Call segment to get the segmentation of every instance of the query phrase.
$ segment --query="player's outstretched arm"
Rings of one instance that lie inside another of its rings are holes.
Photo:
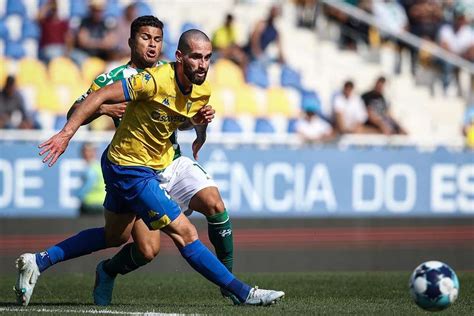
[[[62,130],[43,143],[39,145],[41,157],[46,154],[43,160],[43,163],[47,163],[51,167],[64,152],[66,149],[70,140],[85,121],[99,109],[100,105],[107,102],[112,103],[118,103],[126,101],[121,82],[117,82],[104,88],[90,94],[74,112],[62,129]]]
[[[112,104],[103,104],[99,107],[98,111],[93,114],[84,121],[82,125],[86,125],[103,115],[106,115],[112,118],[117,118],[119,119],[124,115],[127,104],[127,101],[122,103]],[[82,103],[82,101],[76,101],[69,110],[67,114],[67,119],[69,119],[76,110]]]

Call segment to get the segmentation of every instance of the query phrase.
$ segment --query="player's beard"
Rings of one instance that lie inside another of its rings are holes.
[[[184,63],[184,73],[190,82],[197,85],[201,85],[205,80],[207,76],[207,69],[205,73],[205,74],[202,78],[198,78],[197,74],[198,72],[197,70],[195,71],[194,72],[191,66],[191,65]]]

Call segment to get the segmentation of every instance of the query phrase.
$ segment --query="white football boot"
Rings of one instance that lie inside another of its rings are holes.
[[[16,259],[16,267],[18,271],[17,280],[16,284],[13,288],[15,292],[18,304],[25,306],[28,305],[31,297],[38,278],[40,274],[39,269],[36,262],[35,254],[25,253]]]
[[[255,287],[251,289],[249,294],[246,300],[243,304],[246,305],[260,305],[265,306],[270,305],[275,303],[283,297],[284,297],[285,293],[283,291],[279,291],[260,289],[256,286]]]

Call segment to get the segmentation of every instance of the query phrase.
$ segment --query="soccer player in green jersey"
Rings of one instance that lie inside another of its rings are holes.
[[[96,286],[94,293],[94,302],[99,305],[107,305],[111,303],[114,280],[117,274],[126,274],[148,263],[158,254],[160,247],[160,238],[159,231],[150,231],[142,219],[136,218],[130,223],[127,218],[135,214],[119,214],[105,210],[105,227],[86,230],[51,247],[45,251],[34,254],[23,254],[17,259],[18,279],[15,288],[19,304],[27,305],[30,299],[39,274],[54,264],[109,247],[119,246],[127,242],[132,235],[134,242],[126,244],[114,257],[98,264]],[[231,222],[215,183],[196,162],[182,156],[174,133],[170,139],[173,144],[175,155],[173,161],[162,174],[163,187],[180,206],[183,212],[194,210],[204,214],[208,221],[208,235],[220,261],[231,271],[233,262],[233,239]],[[82,101],[92,92],[122,79],[140,73],[143,69],[163,64],[159,59],[162,46],[163,23],[154,16],[141,16],[132,23],[129,43],[131,50],[131,61],[97,77],[87,92],[77,100],[68,113],[68,117],[80,106]],[[89,123],[100,116],[105,115],[112,117],[117,127],[126,108],[126,102],[117,104],[102,104],[99,110],[84,123]],[[195,159],[206,138],[206,125],[194,125],[187,121],[179,128],[195,127],[197,136],[192,146]],[[208,107],[202,111],[201,116],[212,118],[214,113]],[[77,246],[89,242],[94,239],[95,249]],[[223,294],[230,295],[224,290]]]

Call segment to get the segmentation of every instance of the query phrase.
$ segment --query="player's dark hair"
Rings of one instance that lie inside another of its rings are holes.
[[[386,78],[383,76],[381,76],[377,78],[376,83],[379,84],[377,83],[382,83],[382,84],[386,82]]]
[[[157,17],[150,15],[144,15],[146,16],[141,16],[135,19],[131,24],[130,34],[130,38],[134,39],[137,33],[138,33],[140,28],[144,26],[149,26],[158,28],[162,30],[163,32],[163,26],[164,28],[163,22],[158,19]]]
[[[208,36],[203,32],[199,30],[195,29],[191,29],[182,33],[179,39],[178,46],[178,50],[185,54],[190,53],[191,49],[190,43],[191,39],[198,40],[203,40],[209,42],[210,42],[210,40]]]
[[[344,90],[345,89],[352,88],[350,89],[354,88],[354,84],[353,81],[349,80],[345,82],[343,88],[344,86]]]

